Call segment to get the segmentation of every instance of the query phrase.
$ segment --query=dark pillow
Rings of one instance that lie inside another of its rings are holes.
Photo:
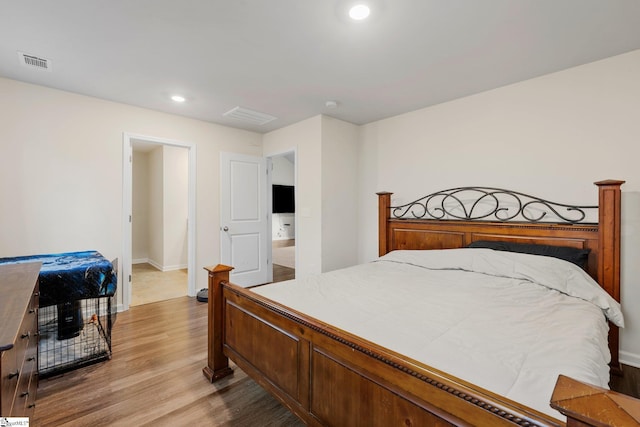
[[[497,250],[554,257],[571,262],[585,269],[587,265],[588,256],[590,251],[589,249],[579,249],[571,247],[533,244],[507,242],[503,241],[475,241],[468,245],[469,248],[485,248]]]

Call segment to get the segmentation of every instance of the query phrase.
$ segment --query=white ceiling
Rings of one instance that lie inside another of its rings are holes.
[[[640,48],[640,0],[360,0],[372,6],[371,18],[360,23],[346,19],[346,8],[355,1],[337,0],[4,0],[0,6],[0,76],[258,132],[267,132],[322,113],[356,124],[366,123],[619,54]],[[222,116],[237,105],[279,118],[261,127]],[[18,62],[18,50],[51,60],[52,72],[28,68]],[[176,104],[168,98],[178,92],[188,99],[184,104]],[[338,108],[328,109],[324,103],[335,99]]]

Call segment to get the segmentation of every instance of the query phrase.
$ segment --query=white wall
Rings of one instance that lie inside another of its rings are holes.
[[[296,277],[299,278],[309,274],[323,272],[338,268],[354,265],[357,261],[357,208],[358,126],[325,116],[317,116],[264,135],[264,155],[268,156],[296,149],[297,157],[296,207],[297,251]]]
[[[322,272],[329,271],[354,265],[358,262],[357,250],[358,244],[358,197],[357,193],[358,139],[358,127],[349,123],[328,117],[322,116]]]
[[[635,307],[640,299],[640,264],[636,261],[640,255],[640,120],[640,50],[626,54],[369,124],[361,128],[359,181],[360,187],[360,261],[370,260],[377,256],[377,207],[376,191],[394,191],[393,204],[406,202],[437,190],[467,185],[506,187],[552,200],[572,204],[597,204],[597,190],[593,182],[604,179],[623,179],[627,181],[623,188],[622,257],[622,297],[627,326],[621,333],[621,359],[640,367],[640,311]]]
[[[262,155],[261,135],[178,116],[0,78],[0,193],[2,197],[0,213],[0,256],[10,256],[96,249],[108,258],[122,258],[122,158],[123,132],[188,142],[197,146],[196,231],[196,289],[206,286],[207,276],[202,267],[216,264],[220,261],[219,232],[219,153],[223,151],[255,155]],[[122,297],[119,291],[118,303],[122,305]]]
[[[263,156],[270,156],[295,150],[297,154],[296,158],[298,174],[296,185],[296,210],[297,248],[296,277],[300,278],[313,273],[321,272],[322,247],[321,242],[321,128],[322,123],[321,116],[317,116],[263,135]]]
[[[132,173],[133,177],[132,210],[132,263],[148,262],[163,272],[187,267],[188,168],[188,149],[180,147],[159,144],[151,151],[133,151]]]
[[[187,244],[188,192],[188,149],[174,146],[163,145],[163,206],[164,216],[163,229],[164,233],[163,238],[163,260],[162,267],[163,271],[173,270],[187,267]]]
[[[163,186],[163,170],[164,156],[163,147],[159,146],[149,153],[149,193],[147,196],[149,199],[149,214],[147,218],[147,222],[149,241],[148,240],[149,256],[148,262],[160,270],[162,268],[164,256],[164,213],[163,195],[164,191]]]
[[[133,187],[132,188],[132,261],[146,262],[149,257],[149,229],[148,225],[149,205],[149,154],[146,152],[133,151],[132,174]]]
[[[294,163],[289,160],[284,156],[276,156],[272,158],[272,184],[287,185],[295,185],[295,167]]]

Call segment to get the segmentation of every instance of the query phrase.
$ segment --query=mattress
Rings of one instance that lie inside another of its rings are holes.
[[[105,258],[97,251],[82,251],[56,254],[46,254],[4,258],[0,258],[0,264],[11,263],[42,262],[39,278],[40,294],[40,303],[42,307],[83,299],[113,296],[117,288],[117,275],[111,262]]]
[[[608,319],[618,326],[624,326],[620,306],[592,278],[576,265],[550,257],[469,248],[461,249],[418,251],[394,251],[373,262],[292,281],[282,282],[254,288],[254,292],[389,349],[563,420],[563,416],[548,405],[557,378],[560,373],[607,389],[609,378]]]

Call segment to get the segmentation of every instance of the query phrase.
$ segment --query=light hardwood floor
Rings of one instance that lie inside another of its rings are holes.
[[[286,267],[291,269],[295,268],[295,239],[290,239],[288,240],[274,240],[272,243],[272,262],[274,266]]]
[[[187,270],[183,269],[164,272],[160,271],[148,263],[132,264],[132,283],[131,306],[135,306],[179,297],[187,295]]]
[[[290,280],[295,278],[295,269],[281,265],[279,265],[274,262],[273,265],[273,274],[274,282],[277,282],[286,280]],[[288,240],[276,240],[272,241],[272,246],[274,251],[278,249],[278,248],[295,246],[295,239],[290,239]]]
[[[113,359],[108,361],[73,371],[62,376],[40,381],[35,416],[32,421],[33,426],[241,426],[299,426],[303,425],[296,417],[237,368],[232,376],[211,385],[201,373],[206,361],[206,305],[186,296],[165,301],[133,307],[127,312],[119,313],[113,329]]]

